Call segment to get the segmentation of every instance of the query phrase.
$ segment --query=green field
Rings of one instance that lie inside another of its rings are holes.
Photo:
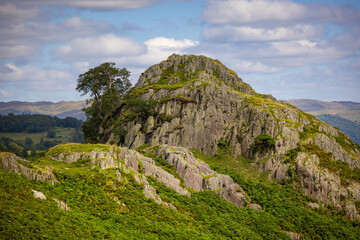
[[[20,132],[20,133],[9,132],[5,132],[5,133],[0,132],[0,137],[5,137],[10,138],[16,141],[21,141],[19,142],[25,143],[25,139],[27,138],[31,138],[32,139],[34,143],[39,143],[42,137],[44,141],[52,141],[56,140],[57,141],[61,141],[61,143],[67,143],[72,142],[73,134],[80,131],[73,128],[62,128],[58,127],[53,129],[56,133],[56,137],[54,138],[48,138],[47,136],[47,132],[33,133]]]

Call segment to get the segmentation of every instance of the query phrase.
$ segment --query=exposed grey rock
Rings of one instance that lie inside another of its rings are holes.
[[[37,198],[41,199],[46,200],[46,196],[41,192],[40,191],[32,190],[35,198]]]
[[[314,203],[310,202],[309,201],[308,206],[313,209],[318,209],[320,207],[318,203]]]
[[[319,127],[319,131],[322,132],[324,132],[335,137],[338,137],[339,135],[338,131],[333,127],[326,123],[322,123]]]
[[[314,143],[326,151],[332,153],[335,160],[340,160],[346,162],[350,165],[351,168],[356,167],[360,167],[360,157],[359,155],[355,156],[352,156],[345,151],[336,141],[333,137],[330,137],[322,133],[316,135],[314,139]]]
[[[294,232],[287,231],[283,232],[285,233],[293,240],[300,240],[302,239],[302,235],[301,234]]]
[[[91,165],[99,167],[100,169],[115,168],[121,169],[127,173],[133,171],[134,178],[138,184],[144,185],[144,194],[148,197],[153,198],[156,202],[161,203],[174,209],[176,208],[169,203],[162,202],[159,197],[155,197],[154,192],[155,191],[148,183],[145,176],[151,176],[168,187],[181,194],[190,196],[190,193],[184,188],[180,187],[180,180],[175,177],[161,168],[155,165],[155,161],[150,158],[146,157],[134,150],[123,147],[115,147],[110,148],[109,152],[100,151],[84,152],[75,152],[72,154],[69,153],[65,155],[61,154],[57,156],[48,156],[54,158],[58,161],[68,161],[68,159],[76,159],[90,160]],[[116,176],[120,182],[121,180],[121,173],[117,170]],[[138,173],[142,169],[143,174]]]
[[[175,73],[167,77],[170,85],[182,81],[188,81],[184,86],[172,89],[159,89],[149,92],[147,88],[139,97],[144,100],[151,98],[160,102],[155,110],[160,114],[156,117],[151,116],[140,124],[138,118],[125,124],[128,131],[124,144],[132,149],[144,144],[149,144],[153,146],[161,144],[166,144],[198,149],[206,154],[215,155],[218,148],[217,144],[220,139],[229,141],[231,147],[235,148],[235,154],[251,155],[251,146],[257,136],[263,133],[277,138],[279,145],[275,150],[278,155],[286,153],[290,149],[296,147],[299,140],[299,132],[303,128],[294,123],[308,124],[309,120],[298,112],[299,110],[269,96],[259,97],[259,101],[263,101],[262,105],[250,104],[251,100],[250,95],[256,98],[254,90],[234,73],[218,61],[202,56],[182,56],[174,54],[164,61],[147,69],[141,76],[135,88],[140,89],[159,81],[160,75],[170,67]],[[171,121],[162,121],[160,117],[161,113],[172,117]],[[119,108],[118,114],[126,110]],[[178,76],[182,74],[183,80]]]
[[[263,168],[263,171],[268,172],[270,172],[269,177],[275,179],[276,181],[280,181],[285,179],[289,179],[290,177],[288,173],[290,164],[284,164],[281,159],[283,158],[280,158],[272,157],[266,162]]]
[[[359,215],[356,209],[356,207],[354,203],[350,201],[348,201],[345,206],[346,216],[351,219],[359,219]]]
[[[169,203],[162,201],[158,194],[156,193],[156,189],[150,185],[144,176],[142,181],[144,188],[144,195],[149,198],[153,199],[156,203],[166,205],[164,206],[170,207],[175,210],[177,210],[175,206],[170,203]]]
[[[224,199],[233,203],[238,206],[243,206],[250,202],[250,199],[240,186],[232,180],[230,176],[217,173],[210,168],[209,165],[200,160],[195,158],[193,154],[188,149],[181,147],[177,147],[166,145],[160,145],[157,151],[157,155],[163,157],[167,162],[175,167],[177,173],[184,181],[184,185],[197,191],[208,190],[212,190],[218,193],[220,197],[224,198]]]
[[[66,203],[58,200],[54,198],[52,198],[58,205],[61,209],[69,211],[70,209]]]
[[[116,173],[116,175],[115,175],[118,181],[121,182],[122,179],[120,171],[117,170]]]
[[[253,204],[253,203],[249,205],[249,209],[250,208],[257,211],[262,211],[262,207],[258,204]]]
[[[339,208],[345,204],[340,204],[340,196],[352,202],[359,198],[358,183],[351,181],[347,187],[341,186],[338,174],[321,169],[315,158],[310,156],[308,163],[305,159],[284,163],[284,158],[289,151],[304,144],[315,144],[325,151],[333,154],[333,159],[347,162],[351,168],[360,167],[360,151],[354,147],[350,149],[343,144],[352,145],[351,141],[337,130],[325,123],[282,101],[278,101],[271,96],[257,94],[232,71],[216,60],[201,56],[182,56],[174,54],[166,60],[147,69],[141,76],[135,87],[139,94],[135,96],[143,100],[153,99],[160,102],[154,110],[160,114],[144,119],[137,118],[124,124],[128,131],[124,144],[130,148],[135,148],[143,144],[154,146],[163,144],[196,149],[208,155],[215,155],[218,151],[218,144],[220,140],[229,144],[233,151],[234,156],[241,154],[245,157],[253,158],[260,171],[269,172],[269,177],[279,181],[291,178],[294,173],[300,174],[300,180],[306,194],[316,197],[321,203],[332,204]],[[197,165],[182,160],[190,157],[172,153],[171,157],[165,157],[177,170],[178,175],[184,179],[184,185],[197,191],[204,189],[213,181],[208,175],[202,176],[201,171]],[[275,141],[275,147],[259,153],[253,153],[252,147],[256,138],[262,134],[270,135]],[[117,109],[114,117],[121,117],[122,113],[126,111],[126,104]],[[159,79],[163,83],[168,81],[165,87],[159,87]],[[301,134],[309,129],[313,131],[318,129],[318,133],[314,132]],[[335,137],[340,137],[344,141],[339,144]],[[232,194],[223,191],[224,197]],[[159,116],[168,116],[166,121]]]
[[[359,201],[360,189],[358,183],[353,183],[346,186],[342,185],[339,177],[334,173],[329,172],[328,170],[320,167],[319,164],[319,158],[315,155],[310,155],[306,153],[299,153],[296,159],[296,169],[303,189],[306,194],[313,197],[327,205],[329,204],[334,206],[339,209],[341,209],[342,202],[342,198],[347,200],[347,205],[350,206],[356,201]],[[356,212],[356,208],[345,207],[346,214],[350,217],[356,217],[352,219],[354,219],[359,217]]]
[[[27,162],[27,160],[21,158],[11,153],[0,153],[0,167],[4,170],[15,173],[21,175],[21,174],[32,180],[37,180],[45,182],[53,183],[57,182],[57,181],[51,170],[39,168],[32,168],[34,169],[24,166],[23,164]]]

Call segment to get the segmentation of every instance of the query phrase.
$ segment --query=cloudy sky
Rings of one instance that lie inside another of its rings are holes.
[[[0,101],[43,101],[80,100],[85,99],[75,90],[78,75],[106,61],[111,61],[130,70],[132,83],[135,84],[139,76],[146,68],[163,60],[173,53],[186,54],[199,54],[218,59],[228,67],[234,70],[259,93],[269,93],[279,99],[307,98],[325,100],[347,100],[360,102],[360,1],[354,0],[105,0],[0,0]]]

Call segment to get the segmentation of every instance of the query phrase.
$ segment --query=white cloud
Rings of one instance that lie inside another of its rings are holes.
[[[28,65],[21,67],[14,64],[7,63],[4,68],[3,66],[3,71],[0,72],[0,82],[3,84],[9,84],[20,83],[30,89],[35,89],[39,88],[43,90],[48,89],[56,90],[59,89],[68,89],[69,87],[68,83],[74,79],[69,72],[61,70],[53,69],[44,69],[34,66]]]
[[[276,67],[271,67],[260,62],[242,61],[240,61],[234,65],[235,69],[239,72],[244,72],[248,73],[252,72],[261,73],[274,73],[278,72],[282,70],[282,68]]]
[[[14,44],[14,45],[27,43],[38,44],[60,42],[69,40],[77,37],[94,36],[103,33],[114,31],[116,29],[108,23],[104,22],[95,22],[95,21],[78,17],[72,17],[58,23],[50,22],[26,22],[19,24],[15,24],[0,28],[0,43]]]
[[[210,55],[222,56],[230,66],[234,66],[237,70],[246,72],[271,73],[291,67],[306,66],[332,63],[346,58],[356,56],[356,52],[360,50],[360,29],[356,23],[360,22],[360,11],[353,6],[320,4],[306,4],[288,0],[209,0],[209,4],[204,9],[202,17],[205,23],[202,35],[204,41],[201,45],[203,51]]]
[[[305,6],[288,1],[251,0],[209,0],[210,4],[204,9],[203,18],[209,22],[215,24],[238,24],[269,21],[285,21],[298,19],[303,17],[307,10]]]
[[[22,5],[30,7],[31,6],[59,6],[64,7],[84,9],[97,10],[104,10],[125,9],[129,9],[142,8],[147,7],[158,2],[164,1],[162,0],[101,0],[103,1],[95,0],[50,0],[52,1],[46,0],[34,0],[30,1],[16,0],[5,0],[5,2],[10,2],[17,5]]]
[[[0,89],[0,98],[7,98],[13,96],[13,93],[11,92],[6,91],[2,89]]]
[[[360,20],[360,11],[350,6],[341,6],[318,4],[301,4],[295,3],[289,0],[209,0],[210,4],[204,9],[203,15],[203,19],[212,24],[241,24],[258,23],[260,22],[268,24],[270,22],[294,22],[299,21],[312,22],[316,21],[339,22],[352,22]]]
[[[102,22],[95,22],[91,20],[78,17],[72,17],[58,23],[52,22],[27,22],[5,26],[0,26],[0,59],[20,58],[21,57],[28,56],[33,53],[39,54],[43,53],[41,51],[45,44],[53,44],[71,40],[76,38],[97,36],[103,34],[113,31],[116,29],[108,23]]]
[[[199,43],[198,41],[188,40],[190,39],[178,40],[173,39],[175,38],[156,37],[151,39],[150,39],[145,42],[149,49],[164,50],[178,50],[191,47],[197,46]]]
[[[178,40],[171,38],[160,37],[156,37],[143,42],[146,47],[146,52],[135,56],[124,56],[105,59],[103,60],[114,62],[123,67],[125,67],[131,70],[132,74],[131,73],[134,85],[142,72],[150,66],[164,60],[169,56],[174,53],[181,54],[185,54],[192,53],[193,48],[197,47],[199,44],[199,42],[187,39]]]
[[[0,46],[0,59],[7,59],[20,57],[28,55],[33,52],[33,48],[29,46],[24,45],[20,45],[10,46],[2,45],[4,46]]]
[[[315,27],[308,24],[305,25],[301,24],[297,24],[297,25],[290,27],[261,28],[254,27],[248,26],[220,26],[208,27],[204,29],[203,34],[206,39],[221,41],[235,42],[244,41],[251,41],[255,42],[264,41],[294,40],[307,38],[311,38],[317,35],[320,31]]]
[[[102,59],[106,58],[139,55],[145,51],[145,46],[142,44],[140,44],[129,38],[125,38],[119,37],[113,34],[106,34],[98,37],[78,38],[71,41],[69,45],[62,46],[58,48],[55,52],[61,59],[68,60],[75,60]]]
[[[180,40],[176,40],[172,38],[159,37],[155,37],[144,42],[147,49],[146,53],[137,56],[118,59],[120,63],[129,64],[133,64],[137,66],[142,66],[147,67],[153,64],[159,63],[160,61],[164,60],[173,53],[182,54],[186,53],[187,49],[190,49],[199,45],[199,42],[187,39]]]
[[[331,46],[327,46],[326,42],[315,42],[305,39],[296,41],[279,42],[275,42],[271,43],[272,48],[276,56],[289,57],[296,57],[306,56],[310,58],[316,57],[317,59],[322,58],[330,60],[343,57],[345,55],[350,54],[347,52],[343,52]]]
[[[0,10],[0,21],[1,23],[12,24],[20,23],[26,20],[33,19],[38,17],[40,12],[38,8],[31,7],[25,8],[18,7],[10,3],[5,4],[1,5]]]

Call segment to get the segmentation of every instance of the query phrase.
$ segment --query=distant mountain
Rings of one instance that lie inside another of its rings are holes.
[[[348,135],[352,140],[359,144],[360,144],[360,124],[354,122],[339,116],[327,114],[323,114],[317,116],[320,120],[326,122],[331,125],[337,128]]]
[[[0,115],[6,115],[9,113],[14,113],[15,115],[26,114],[41,114],[55,116],[60,117],[58,118],[73,117],[79,119],[85,120],[86,118],[82,110],[86,105],[86,101],[61,101],[56,103],[44,101],[38,102],[30,102],[13,101],[9,102],[0,102]]]
[[[293,99],[285,101],[293,105],[294,105],[304,111],[314,115],[328,114],[335,115],[339,116],[357,123],[360,123],[360,103],[348,101],[334,101],[330,102],[311,99]]]

